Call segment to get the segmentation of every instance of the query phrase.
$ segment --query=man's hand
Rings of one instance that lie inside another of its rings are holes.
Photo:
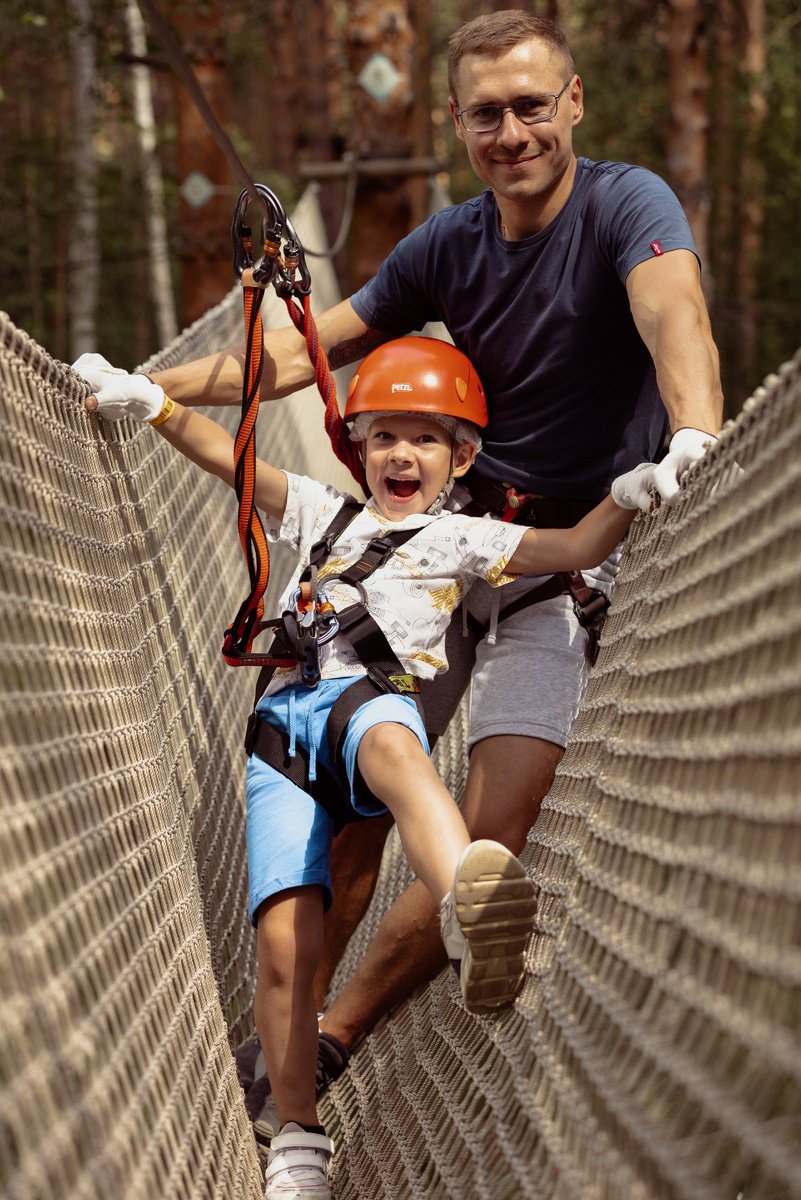
[[[108,420],[117,420],[129,416],[141,422],[152,421],[161,414],[165,399],[163,389],[143,375],[133,375],[113,367],[102,355],[85,353],[74,363],[72,369],[93,388],[95,404],[89,396],[84,404],[88,411],[96,411]]]
[[[670,505],[675,504],[679,496],[681,476],[691,465],[702,457],[708,448],[716,442],[716,436],[693,428],[680,428],[672,437],[667,455],[653,470],[653,484],[665,502]]]
[[[651,493],[654,487],[654,473],[656,469],[654,463],[643,463],[613,481],[611,489],[611,498],[619,508],[632,510],[638,508],[646,512],[650,512],[653,498]]]

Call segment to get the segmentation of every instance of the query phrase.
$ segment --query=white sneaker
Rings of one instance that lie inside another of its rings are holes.
[[[466,1008],[476,1014],[492,1013],[511,1004],[523,984],[525,946],[536,910],[535,889],[517,858],[502,844],[488,840],[480,840],[470,844],[462,854],[456,869],[452,891],[443,899],[440,912],[441,935],[449,958],[457,974]]]
[[[327,1181],[329,1165],[334,1152],[334,1145],[331,1139],[324,1135],[307,1133],[296,1122],[288,1122],[272,1140],[266,1174],[265,1200],[333,1200]]]

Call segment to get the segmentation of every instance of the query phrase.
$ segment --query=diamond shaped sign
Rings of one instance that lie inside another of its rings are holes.
[[[383,101],[392,93],[403,77],[391,60],[384,54],[378,52],[373,54],[364,66],[357,78],[357,82],[376,100]]]
[[[203,173],[194,169],[186,178],[180,188],[180,194],[191,207],[198,209],[205,205],[216,192],[216,187]]]

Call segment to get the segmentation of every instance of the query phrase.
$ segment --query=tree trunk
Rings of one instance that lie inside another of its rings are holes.
[[[740,368],[747,393],[759,382],[757,356],[759,335],[758,288],[757,268],[762,245],[765,182],[764,169],[759,152],[767,111],[765,88],[766,57],[764,36],[765,0],[744,0],[742,10],[744,19],[743,72],[747,96],[746,121],[740,164],[739,190],[741,199],[739,249],[737,264],[737,288],[742,314],[740,334]]]
[[[332,0],[309,0],[302,11],[307,36],[306,51],[306,79],[303,91],[305,143],[310,161],[328,162],[338,160],[340,151],[335,132],[341,118],[342,104],[340,73],[337,69],[336,50],[338,43],[335,8]],[[339,230],[343,207],[343,192],[340,186],[329,184],[322,188],[320,195],[320,208],[327,233],[329,246],[333,244]],[[338,271],[344,267],[344,258],[339,254],[335,260]]]
[[[156,134],[149,68],[142,63],[132,65],[134,119],[138,137],[149,249],[151,294],[154,306],[159,347],[164,347],[176,337],[178,331],[171,279],[169,247],[161,172],[156,153]],[[147,53],[145,25],[136,0],[127,0],[125,15],[131,52],[134,57],[144,59]]]
[[[83,353],[97,349],[96,318],[100,265],[96,184],[97,170],[93,141],[95,125],[95,44],[91,25],[92,17],[90,0],[69,0],[69,10],[76,24],[70,35],[73,78],[74,121],[71,154],[74,185],[75,209],[68,255],[70,290],[70,354],[73,360]]]
[[[223,298],[233,285],[232,250],[229,233],[234,202],[241,188],[233,180],[225,157],[182,84],[176,80],[177,160],[180,185],[178,249],[181,259],[182,294],[181,298],[182,320],[188,326]],[[227,119],[228,100],[220,0],[210,0],[201,7],[194,3],[174,3],[172,9],[175,30],[211,108],[224,127]]]
[[[737,357],[739,310],[736,300],[736,250],[738,217],[736,192],[737,188],[739,138],[736,132],[737,62],[737,19],[733,0],[718,0],[714,25],[715,64],[714,69],[714,138],[711,146],[713,161],[713,218],[714,238],[710,247],[712,284],[707,288],[712,298],[711,313],[716,343],[720,349],[724,391],[727,401],[727,411],[731,416],[740,406],[731,392],[737,385],[727,366]]]
[[[708,257],[708,220],[707,139],[708,118],[706,110],[706,99],[709,83],[705,62],[705,32],[702,0],[668,0],[669,123],[668,128],[668,165],[669,181],[684,208],[701,262],[705,265]]]

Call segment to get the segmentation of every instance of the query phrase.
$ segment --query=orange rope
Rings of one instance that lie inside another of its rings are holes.
[[[240,541],[248,568],[251,590],[225,634],[223,656],[228,665],[287,665],[288,660],[252,653],[253,641],[263,629],[263,597],[269,578],[269,553],[266,535],[255,505],[255,432],[260,400],[259,389],[262,369],[263,333],[260,312],[263,289],[245,286],[243,290],[247,346],[243,386],[242,414],[235,441],[235,488],[239,503],[238,525]],[[335,454],[366,493],[366,477],[357,446],[349,438],[347,425],[339,414],[335,383],[326,355],[322,349],[308,294],[303,297],[303,310],[290,298],[285,298],[292,321],[305,338],[309,357],[315,369],[316,382],[325,406],[324,424]]]

